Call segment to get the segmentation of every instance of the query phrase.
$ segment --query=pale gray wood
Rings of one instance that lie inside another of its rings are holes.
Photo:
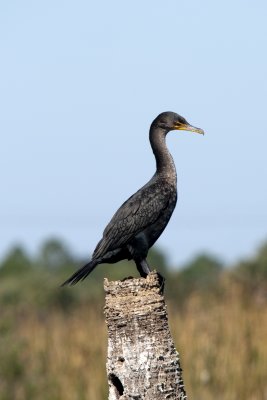
[[[183,400],[187,398],[182,378],[182,371],[180,366],[179,355],[175,348],[169,329],[167,311],[163,295],[164,284],[157,273],[153,272],[149,274],[147,278],[132,279],[110,282],[105,278],[104,285],[106,296],[105,313],[108,330],[108,342],[107,371],[109,387],[109,400],[153,400],[178,399]]]

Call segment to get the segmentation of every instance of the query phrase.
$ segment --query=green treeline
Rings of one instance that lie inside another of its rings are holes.
[[[76,257],[66,244],[58,239],[49,239],[42,244],[36,256],[30,256],[22,246],[13,246],[0,263],[0,302],[4,303],[30,300],[37,306],[53,305],[62,307],[63,309],[77,305],[80,301],[103,301],[103,293],[102,282],[105,276],[111,280],[122,279],[129,276],[139,276],[133,262],[125,261],[112,265],[99,265],[84,282],[80,283],[74,288],[61,288],[60,284],[78,268],[82,266],[87,260]],[[149,255],[149,263],[166,278],[166,295],[169,300],[182,307],[193,293],[198,293],[204,298],[222,296],[227,288],[226,281],[237,285],[245,297],[262,297],[266,296],[267,280],[267,242],[259,248],[254,257],[241,261],[235,265],[231,266],[224,265],[220,259],[208,254],[200,254],[178,269],[170,269],[167,265],[167,257],[157,248],[151,249]],[[23,290],[19,289],[23,286]]]

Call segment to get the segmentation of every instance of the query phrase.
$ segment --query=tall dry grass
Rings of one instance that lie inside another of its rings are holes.
[[[234,289],[228,292],[229,297],[223,302],[204,301],[196,295],[189,300],[185,312],[181,315],[172,310],[170,314],[170,324],[174,339],[181,356],[185,384],[190,399],[205,400],[213,399],[222,400],[267,400],[267,305],[257,303],[245,304],[238,294],[238,287],[236,293]]]
[[[1,309],[0,332],[1,337],[0,352],[0,400],[101,400],[107,399],[107,387],[105,370],[106,354],[106,330],[102,312],[102,306],[82,303],[66,312],[53,307],[42,312],[38,307],[18,304]],[[181,357],[185,384],[189,398],[197,400],[267,400],[267,304],[253,301],[244,302],[237,286],[227,283],[228,287],[222,301],[197,294],[192,295],[181,311],[178,304],[170,303],[168,308],[171,330]]]

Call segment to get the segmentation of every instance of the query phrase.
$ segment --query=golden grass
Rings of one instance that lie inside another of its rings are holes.
[[[1,310],[0,333],[1,346],[0,351],[0,400],[102,400],[107,399],[108,392],[105,369],[106,357],[106,330],[101,307],[88,304],[80,304],[67,313],[55,308],[41,312],[36,308],[27,306],[23,307],[18,306]],[[180,353],[184,380],[189,399],[202,400],[267,400],[267,303],[249,302],[245,305],[237,288],[230,286],[223,301],[206,298],[197,294],[191,296],[182,312],[173,304],[169,304],[169,318],[171,329],[177,348]]]
[[[180,353],[188,397],[192,399],[243,400],[267,400],[267,307],[258,306],[246,307],[235,298],[223,303],[206,303],[205,307],[199,305],[199,298],[192,298],[184,314],[174,316],[172,311],[170,318],[170,323],[177,348]]]

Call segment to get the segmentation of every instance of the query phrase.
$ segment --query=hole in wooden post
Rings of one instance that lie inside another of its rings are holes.
[[[124,392],[124,388],[119,378],[114,374],[109,374],[109,379],[113,386],[114,386],[116,390],[120,397],[121,396],[122,396]]]

